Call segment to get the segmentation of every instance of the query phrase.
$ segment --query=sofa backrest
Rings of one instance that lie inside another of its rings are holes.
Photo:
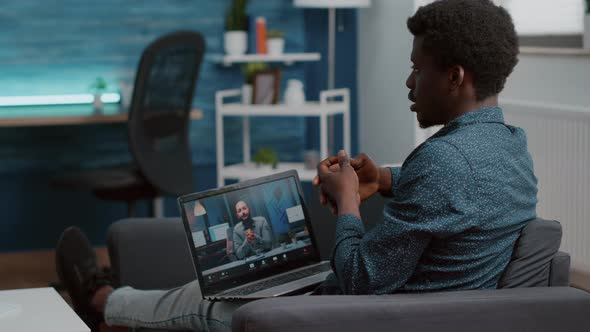
[[[501,277],[498,288],[536,287],[551,286],[566,286],[569,282],[569,254],[557,254],[561,243],[562,231],[560,223],[554,220],[545,220],[540,218],[536,218],[528,223],[523,229],[520,236],[516,242],[511,260]]]
[[[197,278],[190,247],[187,240],[183,222],[178,218],[130,218],[115,222],[109,227],[107,241],[114,279],[116,286],[131,286],[137,289],[168,289],[180,286]]]

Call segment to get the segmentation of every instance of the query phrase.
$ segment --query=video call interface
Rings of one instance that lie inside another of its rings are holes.
[[[282,179],[183,203],[188,222],[205,283],[214,283],[225,279],[237,277],[251,271],[283,265],[310,253],[312,249],[311,238],[305,223],[305,217],[294,177]]]

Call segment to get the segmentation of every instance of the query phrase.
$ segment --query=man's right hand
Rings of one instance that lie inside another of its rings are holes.
[[[359,181],[359,193],[361,201],[364,201],[370,197],[378,191],[380,187],[380,170],[372,159],[368,157],[365,153],[361,153],[350,160],[350,164],[354,169],[357,174]]]

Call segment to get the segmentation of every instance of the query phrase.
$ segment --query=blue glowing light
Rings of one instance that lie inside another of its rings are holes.
[[[30,106],[53,105],[65,105],[88,104],[92,104],[94,100],[94,96],[91,94],[69,94],[65,95],[48,95],[26,96],[0,96],[0,107],[9,106]],[[119,103],[121,99],[119,93],[105,93],[101,95],[101,101],[106,104],[115,103]]]

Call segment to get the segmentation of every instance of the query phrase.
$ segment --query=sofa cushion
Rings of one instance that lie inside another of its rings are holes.
[[[551,261],[559,249],[561,241],[562,231],[560,223],[556,221],[537,218],[531,221],[524,227],[518,240],[516,241],[512,257],[499,282],[498,288],[534,287],[549,286],[551,266]]]

